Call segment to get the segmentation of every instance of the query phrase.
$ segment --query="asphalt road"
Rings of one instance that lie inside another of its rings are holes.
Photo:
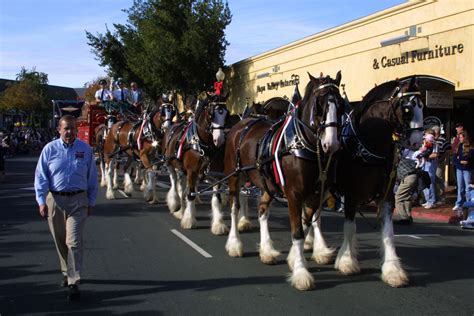
[[[119,315],[125,314],[158,315],[397,315],[474,315],[474,232],[460,229],[454,225],[418,221],[411,227],[395,227],[397,250],[410,277],[410,286],[398,289],[390,288],[380,280],[379,231],[374,229],[376,222],[374,214],[366,213],[367,220],[358,217],[359,259],[362,271],[358,276],[343,276],[333,269],[332,265],[325,266],[309,261],[308,266],[316,281],[316,289],[308,292],[296,291],[285,281],[288,270],[285,259],[291,244],[286,210],[276,204],[272,209],[270,227],[274,244],[282,253],[276,265],[268,266],[260,263],[256,245],[259,239],[257,219],[253,217],[254,230],[242,234],[245,254],[243,258],[228,258],[224,248],[226,236],[213,236],[210,232],[209,203],[198,206],[198,229],[182,231],[177,220],[170,215],[164,203],[150,205],[144,202],[137,191],[132,198],[105,201],[103,188],[99,193],[98,203],[86,225],[84,270],[81,288],[83,299],[79,302],[67,302],[65,289],[59,287],[61,277],[55,248],[45,220],[39,217],[32,189],[35,158],[21,157],[7,161],[8,176],[0,182],[0,315],[26,314],[31,315],[58,314]],[[337,213],[323,212],[323,224],[328,244],[336,248],[341,245],[343,216]],[[200,253],[177,236],[181,233],[206,253]],[[164,198],[165,191],[161,189],[160,198]],[[226,215],[226,223],[231,224]]]

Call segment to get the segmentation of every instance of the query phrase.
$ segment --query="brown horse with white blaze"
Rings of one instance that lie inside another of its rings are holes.
[[[138,122],[120,121],[114,124],[108,132],[103,148],[103,155],[105,164],[107,189],[106,194],[106,199],[115,199],[113,189],[117,187],[116,181],[117,175],[116,171],[113,177],[115,181],[112,181],[113,168],[116,157],[122,153],[126,155],[127,161],[123,168],[124,172],[124,192],[130,195],[133,190],[133,186],[130,175],[128,170],[133,159],[139,159],[145,169],[146,176],[148,181],[144,193],[145,200],[155,204],[158,200],[156,192],[156,175],[155,168],[156,164],[160,162],[161,146],[162,137],[165,129],[170,126],[172,117],[176,112],[175,107],[170,104],[164,104],[149,113],[145,112],[143,116]]]
[[[330,158],[340,147],[338,136],[344,101],[339,92],[341,75],[339,71],[335,79],[325,77],[315,78],[309,74],[310,80],[306,87],[304,98],[287,117],[282,123],[275,125],[270,121],[262,118],[249,118],[243,120],[232,128],[227,136],[225,155],[225,174],[230,176],[229,181],[229,195],[231,206],[231,228],[225,248],[231,257],[239,257],[243,255],[243,248],[237,225],[240,203],[240,187],[249,180],[263,192],[258,208],[260,228],[260,240],[259,251],[261,261],[268,264],[274,264],[279,253],[274,249],[268,228],[269,205],[279,191],[287,197],[293,245],[288,258],[288,263],[292,273],[289,280],[294,287],[301,290],[311,289],[314,284],[313,277],[307,270],[303,252],[304,234],[302,224],[302,212],[305,207],[310,212],[314,212],[324,195],[324,181],[320,175],[333,165]]]
[[[173,215],[181,220],[181,227],[185,229],[196,228],[196,210],[195,206],[196,192],[200,177],[215,157],[216,153],[224,143],[224,130],[228,112],[224,97],[217,95],[209,95],[208,97],[198,102],[193,119],[189,122],[184,122],[175,125],[166,132],[163,143],[163,151],[170,176],[171,187],[167,195],[167,204],[170,211]],[[220,235],[227,233],[228,229],[223,221],[222,208],[220,194],[214,193],[211,201],[212,213],[212,223],[211,230],[213,234]]]

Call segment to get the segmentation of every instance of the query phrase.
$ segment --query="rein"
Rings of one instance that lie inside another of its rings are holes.
[[[322,162],[320,150],[320,146],[318,146],[317,155],[318,157],[317,162],[318,160],[318,165],[319,171],[320,169],[318,180],[317,178],[316,184],[321,181],[321,188],[320,193],[321,191],[320,197],[319,204],[314,222],[316,222],[320,217],[322,209],[323,200],[325,193],[325,184],[327,180],[327,172],[330,166],[333,154],[332,153],[330,154],[325,167],[323,171],[322,166]]]

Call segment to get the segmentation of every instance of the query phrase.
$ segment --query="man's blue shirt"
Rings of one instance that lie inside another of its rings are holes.
[[[97,171],[93,154],[92,149],[89,145],[76,138],[71,146],[66,144],[60,138],[47,144],[42,151],[36,168],[35,177],[35,185],[36,199],[39,205],[46,204],[46,197],[49,191],[68,192],[82,190],[87,192],[89,202],[89,206],[94,206],[96,199],[98,188]]]

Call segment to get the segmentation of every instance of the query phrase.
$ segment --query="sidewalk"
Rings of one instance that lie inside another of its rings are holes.
[[[412,212],[412,217],[415,219],[426,219],[438,222],[454,224],[458,223],[460,219],[452,209],[454,206],[457,194],[454,186],[448,186],[446,189],[446,204],[436,205],[436,208],[430,209],[426,209],[420,206],[413,207]]]

